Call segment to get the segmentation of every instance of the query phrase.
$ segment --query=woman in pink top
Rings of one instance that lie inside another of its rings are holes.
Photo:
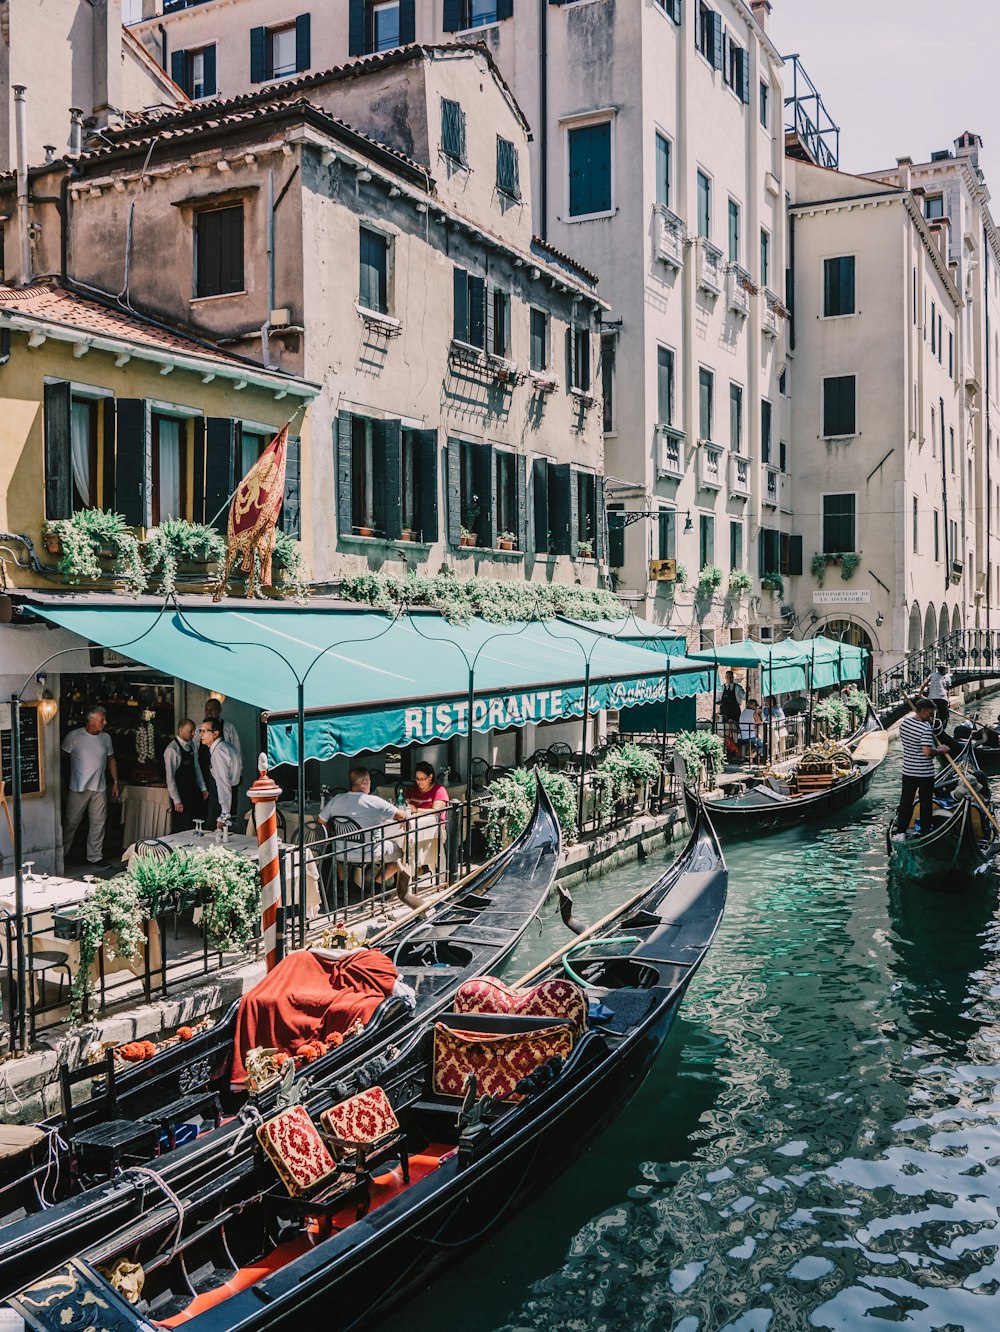
[[[419,871],[424,867],[439,868],[444,835],[445,810],[450,802],[446,788],[438,782],[433,768],[429,763],[419,762],[414,769],[415,783],[405,789],[405,798],[410,809],[416,814],[424,816],[417,821],[416,836],[416,867]],[[433,811],[439,811],[436,821],[433,817]]]

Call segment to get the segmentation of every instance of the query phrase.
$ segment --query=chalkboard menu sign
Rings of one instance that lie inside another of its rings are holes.
[[[44,768],[41,720],[37,704],[28,702],[20,706],[20,764],[22,797],[38,796],[44,793]],[[0,768],[8,797],[12,787],[12,738],[10,726],[0,730]]]

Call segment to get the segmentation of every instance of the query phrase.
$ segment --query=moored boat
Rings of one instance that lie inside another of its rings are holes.
[[[569,956],[532,975],[530,991],[511,991],[487,977],[459,990],[454,1011],[426,1028],[372,1082],[345,1078],[276,1116],[257,1131],[264,1151],[242,1149],[194,1194],[180,1197],[21,1291],[9,1304],[34,1327],[55,1332],[100,1307],[104,1326],[125,1329],[190,1326],[194,1332],[313,1327],[334,1321],[342,1331],[367,1323],[484,1237],[568,1164],[634,1094],[661,1048],[687,989],[719,928],[728,879],[721,848],[703,811],[698,811],[687,848],[654,884],[573,945]]]

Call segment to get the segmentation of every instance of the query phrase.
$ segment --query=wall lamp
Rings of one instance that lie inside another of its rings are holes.
[[[59,705],[49,689],[45,687],[47,678],[43,672],[36,676],[36,681],[40,688],[38,703],[38,711],[44,725],[48,726],[57,714]]]
[[[693,530],[693,522],[689,509],[686,513],[686,518],[683,532],[687,533]]]
[[[815,611],[810,611],[810,625],[814,625],[818,622],[819,616]]]
[[[884,616],[882,612],[879,612],[876,617],[875,621],[876,627],[880,628],[884,623]]]

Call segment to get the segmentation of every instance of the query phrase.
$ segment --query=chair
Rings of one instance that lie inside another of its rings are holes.
[[[152,838],[139,841],[134,848],[134,854],[148,858],[164,860],[174,853],[174,848],[161,839]]]
[[[34,977],[38,975],[44,988],[46,971],[54,970],[59,972],[59,1001],[61,1004],[63,991],[63,977],[61,973],[65,971],[66,978],[72,985],[72,975],[67,952],[36,950],[32,936],[26,935],[26,942],[28,946],[25,962],[28,985],[31,986]],[[6,938],[7,953],[11,960],[9,983],[9,998],[12,1021],[15,1015],[17,1000],[15,977],[15,950],[13,938],[13,916],[8,912],[3,912],[3,922]],[[28,995],[29,1040],[33,1043],[35,1034],[35,1007],[32,988]],[[0,946],[0,966],[3,962],[4,950]]]
[[[573,749],[565,742],[554,742],[547,750],[549,765],[555,771],[562,771],[566,768],[573,757]]]
[[[487,769],[486,778],[487,785],[492,782],[509,774],[511,770],[508,768],[500,766],[491,766]]]
[[[484,788],[489,770],[489,765],[485,759],[481,758],[476,758],[472,761],[470,777],[472,789],[480,791]]]
[[[348,816],[332,816],[329,827],[329,836],[334,845],[333,862],[336,868],[336,883],[344,882],[345,902],[346,907],[349,888],[347,880],[348,872],[348,865],[360,866],[362,885],[367,867],[366,862],[369,842],[364,831],[356,821]]]
[[[369,768],[370,778],[370,786],[373,791],[379,786],[384,786],[388,784],[386,774],[384,769],[374,768]]]

